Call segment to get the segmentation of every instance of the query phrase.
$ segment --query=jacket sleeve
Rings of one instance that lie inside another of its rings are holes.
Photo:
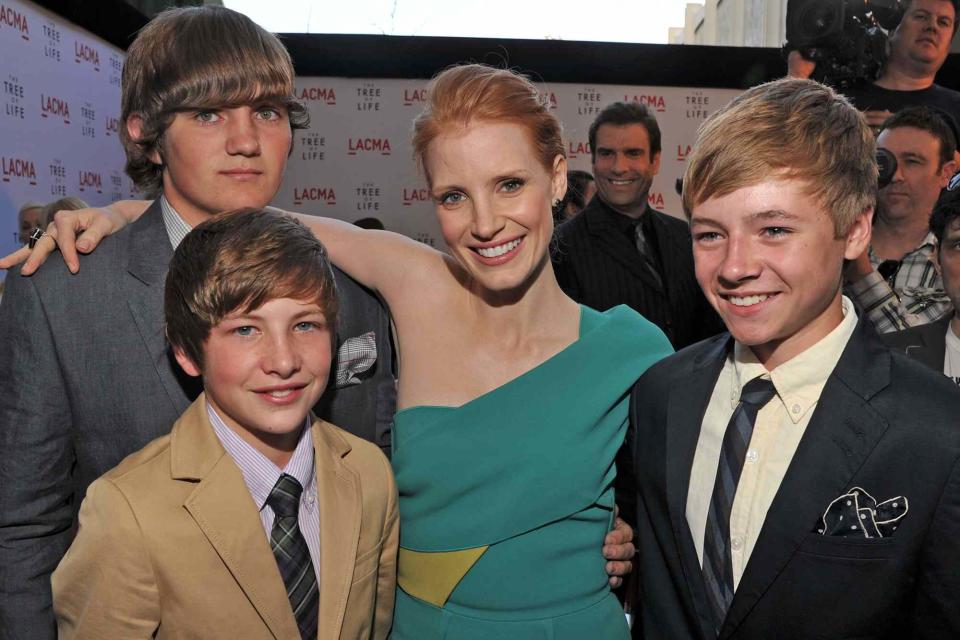
[[[932,640],[938,638],[960,638],[960,573],[957,569],[960,565],[960,459],[954,465],[940,498],[925,544],[915,598],[914,619],[912,623],[913,637]]]
[[[80,511],[77,537],[52,577],[53,600],[60,640],[122,638],[133,640],[152,638],[160,623],[160,608],[158,591],[152,566],[139,524],[132,509],[120,490],[107,479],[102,478],[90,485]]]
[[[51,607],[50,576],[68,546],[72,534],[75,455],[72,442],[72,418],[50,326],[34,279],[10,272],[0,311],[0,371],[3,378],[3,391],[0,395],[0,639],[52,640],[56,635]]]
[[[385,640],[389,635],[392,626],[393,612],[396,594],[397,572],[397,557],[399,541],[398,493],[393,475],[384,457],[388,494],[377,582],[377,589],[372,638],[376,640]]]

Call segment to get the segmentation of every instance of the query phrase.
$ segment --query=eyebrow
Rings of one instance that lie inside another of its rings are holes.
[[[780,209],[769,209],[751,213],[749,217],[751,221],[788,220],[798,220],[799,216]],[[711,225],[719,227],[724,225],[710,218],[693,216],[691,220],[691,227],[697,224],[706,225]]]

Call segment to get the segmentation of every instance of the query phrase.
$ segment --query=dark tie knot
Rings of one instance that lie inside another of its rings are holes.
[[[277,517],[296,517],[298,513],[299,501],[303,489],[301,485],[294,477],[287,474],[281,474],[281,475],[271,492],[266,501]]]
[[[764,406],[776,394],[776,390],[771,380],[758,377],[748,382],[742,389],[740,398],[740,402],[746,404],[759,408]]]

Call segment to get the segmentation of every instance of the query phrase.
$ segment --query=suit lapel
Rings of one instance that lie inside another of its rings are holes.
[[[726,356],[729,347],[730,337],[727,333],[716,339],[701,356],[695,360],[691,370],[685,375],[683,388],[676,387],[671,393],[668,407],[666,441],[666,488],[671,523],[685,577],[691,606],[700,624],[705,638],[715,633],[701,567],[686,516],[686,506],[693,460],[697,446],[704,416]]]
[[[320,522],[319,639],[339,638],[353,576],[362,518],[362,498],[360,480],[355,472],[342,459],[349,454],[350,446],[328,423],[318,419],[312,428],[316,460],[318,507]]]
[[[813,531],[817,521],[831,501],[849,489],[854,475],[887,429],[886,420],[869,404],[870,398],[889,384],[890,352],[868,333],[874,331],[861,320],[829,379],[767,515],[720,634],[720,638],[727,638],[735,631],[793,556],[805,537]]]
[[[129,254],[125,284],[128,305],[138,330],[166,393],[177,413],[183,413],[190,401],[183,387],[195,387],[197,383],[188,381],[177,366],[170,362],[170,355],[164,331],[163,300],[164,281],[173,252],[163,222],[160,204],[158,199],[130,228]]]
[[[668,292],[674,291],[677,287],[686,286],[683,282],[677,280],[679,274],[691,273],[689,261],[689,254],[690,250],[689,239],[671,232],[668,226],[660,217],[661,215],[648,207],[648,212],[644,215],[652,215],[652,223],[655,234],[661,262],[664,284]]]
[[[588,232],[594,237],[597,244],[602,247],[604,252],[622,265],[636,277],[644,281],[647,286],[657,291],[662,291],[660,284],[654,279],[645,266],[635,244],[626,237],[622,229],[618,228],[611,219],[611,215],[621,215],[603,210],[607,206],[596,196],[592,202],[597,205],[582,212]]]
[[[920,344],[907,346],[904,351],[908,357],[924,364],[937,371],[943,371],[946,346],[946,332],[949,326],[951,315],[947,319],[924,326],[920,336]]]
[[[298,628],[286,595],[286,591],[254,504],[238,467],[222,447],[206,417],[206,405],[202,395],[175,425],[171,437],[171,469],[174,479],[199,482],[183,504],[275,638],[299,638]]]

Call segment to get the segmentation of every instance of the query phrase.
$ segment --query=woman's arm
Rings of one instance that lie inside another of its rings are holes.
[[[325,246],[333,263],[361,284],[379,292],[386,300],[389,307],[403,289],[406,278],[414,274],[425,275],[425,271],[442,264],[442,254],[426,245],[394,232],[363,229],[352,224],[333,219],[289,212],[284,212],[305,224]]]
[[[93,208],[77,210],[61,210],[56,213],[52,222],[48,225],[45,236],[40,239],[33,248],[24,247],[0,259],[0,268],[9,269],[23,262],[21,275],[31,275],[58,247],[70,271],[75,274],[79,269],[78,251],[85,253],[91,252],[105,236],[113,234],[131,222],[136,221],[151,204],[151,201],[117,201],[104,208]]]
[[[323,243],[328,251],[332,262],[360,283],[381,293],[389,305],[401,290],[407,278],[414,274],[424,275],[427,270],[436,269],[443,264],[442,254],[423,244],[393,232],[362,229],[351,224],[333,219],[276,210],[302,221]],[[118,201],[104,208],[95,208],[58,212],[46,231],[48,235],[41,239],[32,250],[25,247],[0,260],[0,268],[9,268],[24,261],[21,275],[31,275],[58,247],[71,273],[79,270],[78,253],[90,253],[104,237],[113,234],[140,217],[150,205],[150,201]]]

